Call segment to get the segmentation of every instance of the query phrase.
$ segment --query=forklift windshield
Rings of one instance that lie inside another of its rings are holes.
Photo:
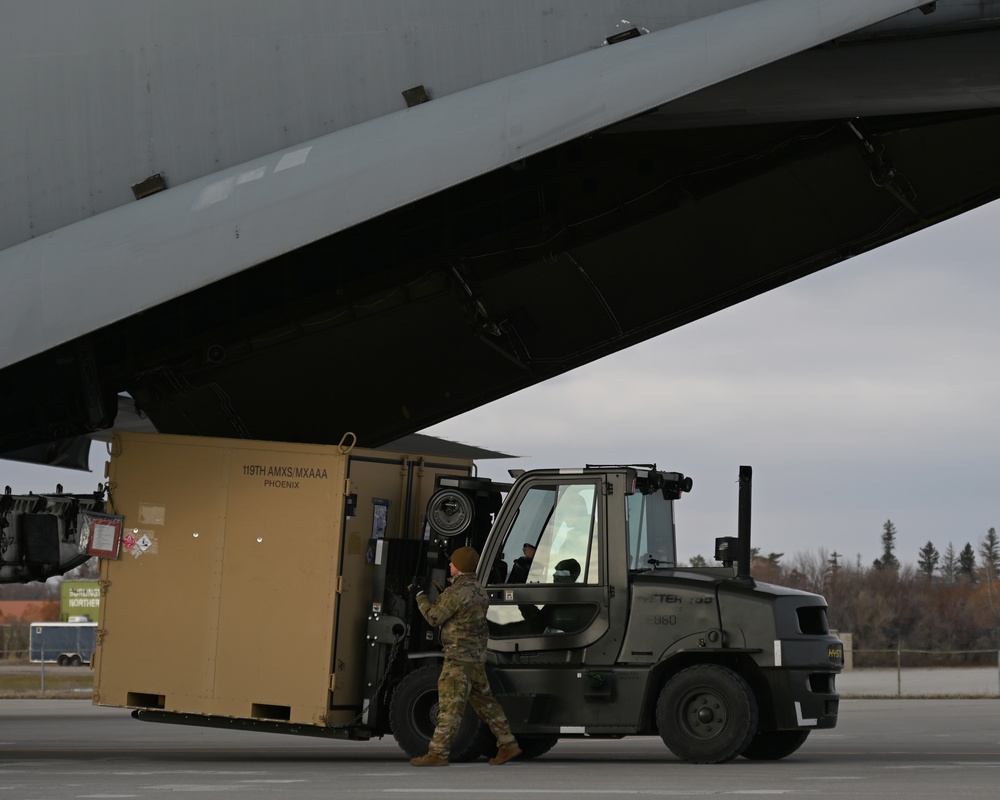
[[[627,497],[626,511],[628,515],[630,558],[630,570],[637,571],[676,566],[676,551],[672,501],[665,498],[662,490],[647,494],[636,492]]]

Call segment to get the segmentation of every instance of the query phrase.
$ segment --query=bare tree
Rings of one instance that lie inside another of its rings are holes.
[[[954,549],[953,545],[950,541],[944,554],[940,569],[942,577],[949,583],[953,583],[957,580],[959,567],[958,566],[958,559]]]
[[[799,553],[795,555],[789,567],[785,568],[782,573],[783,580],[793,587],[825,595],[829,593],[834,572],[832,568],[829,553],[825,548],[820,548],[813,553]]]

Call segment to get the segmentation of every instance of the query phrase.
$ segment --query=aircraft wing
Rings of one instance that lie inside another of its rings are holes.
[[[236,162],[233,147],[215,161],[232,162],[156,193],[19,239],[0,251],[0,452],[57,452],[61,442],[114,425],[118,394],[126,392],[161,432],[336,443],[350,429],[369,447],[391,440],[656,335],[998,196],[1000,171],[980,166],[997,135],[997,86],[982,80],[983,62],[998,44],[992,17],[959,6],[884,0],[759,0],[718,4],[717,13],[684,16],[685,3],[620,4],[633,10],[659,9],[654,28],[600,38],[588,29],[593,46],[508,67],[507,73],[418,103]],[[897,71],[909,68],[926,81],[902,86]],[[266,106],[261,114],[294,116],[300,110]],[[443,4],[409,4],[431,18]]]

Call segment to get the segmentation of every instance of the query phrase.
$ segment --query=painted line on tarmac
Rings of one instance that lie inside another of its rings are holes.
[[[525,794],[552,794],[616,796],[642,796],[646,795],[661,796],[694,797],[740,795],[787,795],[820,794],[819,790],[782,789],[702,790],[675,790],[653,789],[644,790],[604,789],[530,789],[526,788],[496,789],[476,788],[475,795],[500,794],[504,795]],[[382,790],[383,793],[438,794],[469,794],[469,789],[453,789],[440,787],[430,788],[416,788],[410,787],[397,789],[388,788]]]

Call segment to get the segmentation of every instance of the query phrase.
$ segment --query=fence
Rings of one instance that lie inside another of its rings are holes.
[[[61,648],[50,650],[35,648],[35,661],[31,661],[30,622],[16,622],[8,624],[0,624],[0,694],[11,697],[36,696],[39,691],[42,696],[71,697],[86,696],[91,690],[90,685],[91,675],[77,670],[65,670],[52,662],[59,656]]]
[[[1000,650],[931,651],[899,648],[892,650],[853,650],[854,668],[843,672],[837,679],[838,691],[845,697],[885,696],[908,697],[1000,697]]]
[[[853,666],[837,677],[837,688],[843,697],[1000,697],[1000,650],[933,651],[898,648],[887,650],[852,650]],[[0,664],[27,663],[29,655],[28,623],[0,625]]]
[[[29,624],[24,622],[0,625],[0,663],[14,661],[27,661],[29,653]]]
[[[10,665],[22,663],[43,661],[56,662],[61,666],[67,665],[78,666],[89,660],[96,645],[96,625],[91,623],[59,623],[47,622],[31,623],[20,622],[0,625],[0,665]],[[35,637],[31,636],[34,625]]]
[[[895,669],[914,668],[968,667],[991,667],[997,664],[999,649],[934,650],[910,649],[902,645],[892,649],[853,649],[853,666],[859,668],[891,668]]]

